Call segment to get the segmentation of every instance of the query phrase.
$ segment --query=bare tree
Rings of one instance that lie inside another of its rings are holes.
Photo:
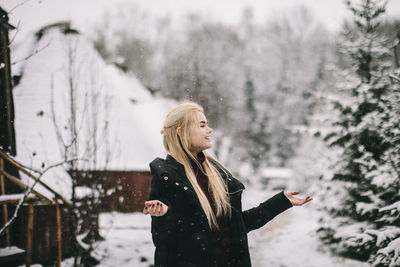
[[[90,254],[94,249],[94,243],[102,239],[98,231],[98,215],[101,199],[105,194],[102,184],[102,177],[96,177],[93,173],[97,170],[106,168],[111,156],[109,137],[108,117],[110,106],[110,99],[105,93],[105,85],[102,79],[94,56],[85,50],[80,37],[75,35],[66,35],[65,50],[66,66],[63,72],[68,83],[67,92],[60,92],[53,82],[51,86],[52,90],[51,110],[53,123],[59,145],[61,155],[66,159],[71,158],[81,158],[85,160],[70,162],[67,169],[72,178],[72,199],[74,214],[73,225],[76,235],[83,235],[83,238],[78,238],[89,246],[87,250],[77,244],[74,266],[84,265],[87,260],[93,260]],[[67,104],[65,111],[56,106],[60,94],[65,94]],[[90,188],[90,193],[83,198],[76,192],[82,184]]]

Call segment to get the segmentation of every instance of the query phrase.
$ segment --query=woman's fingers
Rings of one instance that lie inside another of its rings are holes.
[[[162,204],[162,210],[163,214],[166,214],[168,210],[168,206],[164,204],[163,206]]]
[[[162,216],[167,212],[168,208],[168,206],[164,204],[160,201],[156,200],[145,201],[145,206],[143,212],[145,214],[149,214],[152,216]]]
[[[312,200],[313,199],[309,196],[304,197],[306,198],[300,198],[293,196],[299,194],[299,191],[285,191],[284,193],[285,195],[292,204],[292,205],[299,206],[304,204]]]
[[[160,204],[160,203],[157,202],[156,205],[156,210],[155,214],[159,216],[163,215],[162,214],[162,212],[161,208],[162,208]]]
[[[153,207],[152,208],[153,202],[154,201],[146,201],[145,204],[144,211],[143,209],[144,214],[150,214],[154,211],[152,211]]]
[[[307,198],[300,199],[299,204],[300,205],[302,205],[312,200],[313,199],[309,196],[305,197]]]
[[[312,197],[308,196],[306,198],[306,202],[304,203],[306,203],[312,200]]]
[[[146,200],[145,205],[143,211],[144,214],[149,214],[150,210],[151,203],[150,205],[148,200],[147,202]]]

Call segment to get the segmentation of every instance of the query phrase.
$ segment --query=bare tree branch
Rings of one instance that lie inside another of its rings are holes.
[[[27,60],[33,56],[37,54],[46,48],[50,45],[50,41],[49,43],[44,46],[44,47],[37,49],[31,54],[27,56],[24,58],[23,58],[11,63],[11,65],[14,65],[20,62]]]
[[[16,31],[14,35],[9,42],[8,46],[10,46],[10,43],[11,45],[20,31],[19,29],[20,25],[20,21],[18,21],[18,23],[16,27]]]
[[[33,189],[43,176],[46,172],[53,168],[57,167],[69,162],[79,160],[75,158],[76,159],[71,159],[67,161],[60,162],[49,166],[44,170],[40,172],[39,176],[35,179],[34,183],[29,187],[29,189],[25,191],[23,196],[17,205],[12,217],[8,220],[8,221],[0,230],[0,236],[4,234],[6,229],[14,222],[18,215],[19,210],[24,202],[25,202],[26,198],[32,193]]]
[[[31,0],[26,0],[18,4],[12,8],[10,9],[12,10],[8,11],[8,14],[11,14],[14,10],[30,1],[33,1]]]

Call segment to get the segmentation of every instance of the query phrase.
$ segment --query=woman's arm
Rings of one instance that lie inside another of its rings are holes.
[[[247,232],[257,229],[263,226],[272,219],[279,214],[293,206],[289,200],[285,195],[283,191],[265,201],[258,206],[249,210],[243,211],[243,220],[246,226]]]
[[[293,206],[299,206],[304,204],[312,200],[312,198],[308,196],[305,198],[298,198],[293,196],[296,195],[300,192],[295,191],[291,191],[285,192],[282,191],[271,198],[262,203],[257,207],[247,210],[243,212],[243,219],[246,226],[248,232],[259,228],[263,226],[272,219],[279,214]]]

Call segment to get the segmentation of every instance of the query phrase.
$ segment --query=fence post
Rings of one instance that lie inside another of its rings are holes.
[[[57,248],[58,252],[57,259],[57,267],[61,267],[62,251],[62,240],[61,221],[61,217],[60,208],[58,200],[58,198],[56,198],[55,201],[56,212],[57,230]]]
[[[8,213],[7,204],[5,203],[1,206],[3,206],[3,217],[4,225],[7,223],[8,219]],[[0,179],[1,195],[5,195],[5,191],[4,178],[2,174],[0,172]],[[10,233],[8,227],[5,231],[6,235],[6,246],[10,246]],[[0,169],[4,169],[4,163],[2,158],[0,158]]]
[[[27,234],[26,254],[26,267],[30,267],[31,265],[32,246],[33,232],[34,211],[34,207],[32,203],[29,203],[28,208],[28,215]]]

